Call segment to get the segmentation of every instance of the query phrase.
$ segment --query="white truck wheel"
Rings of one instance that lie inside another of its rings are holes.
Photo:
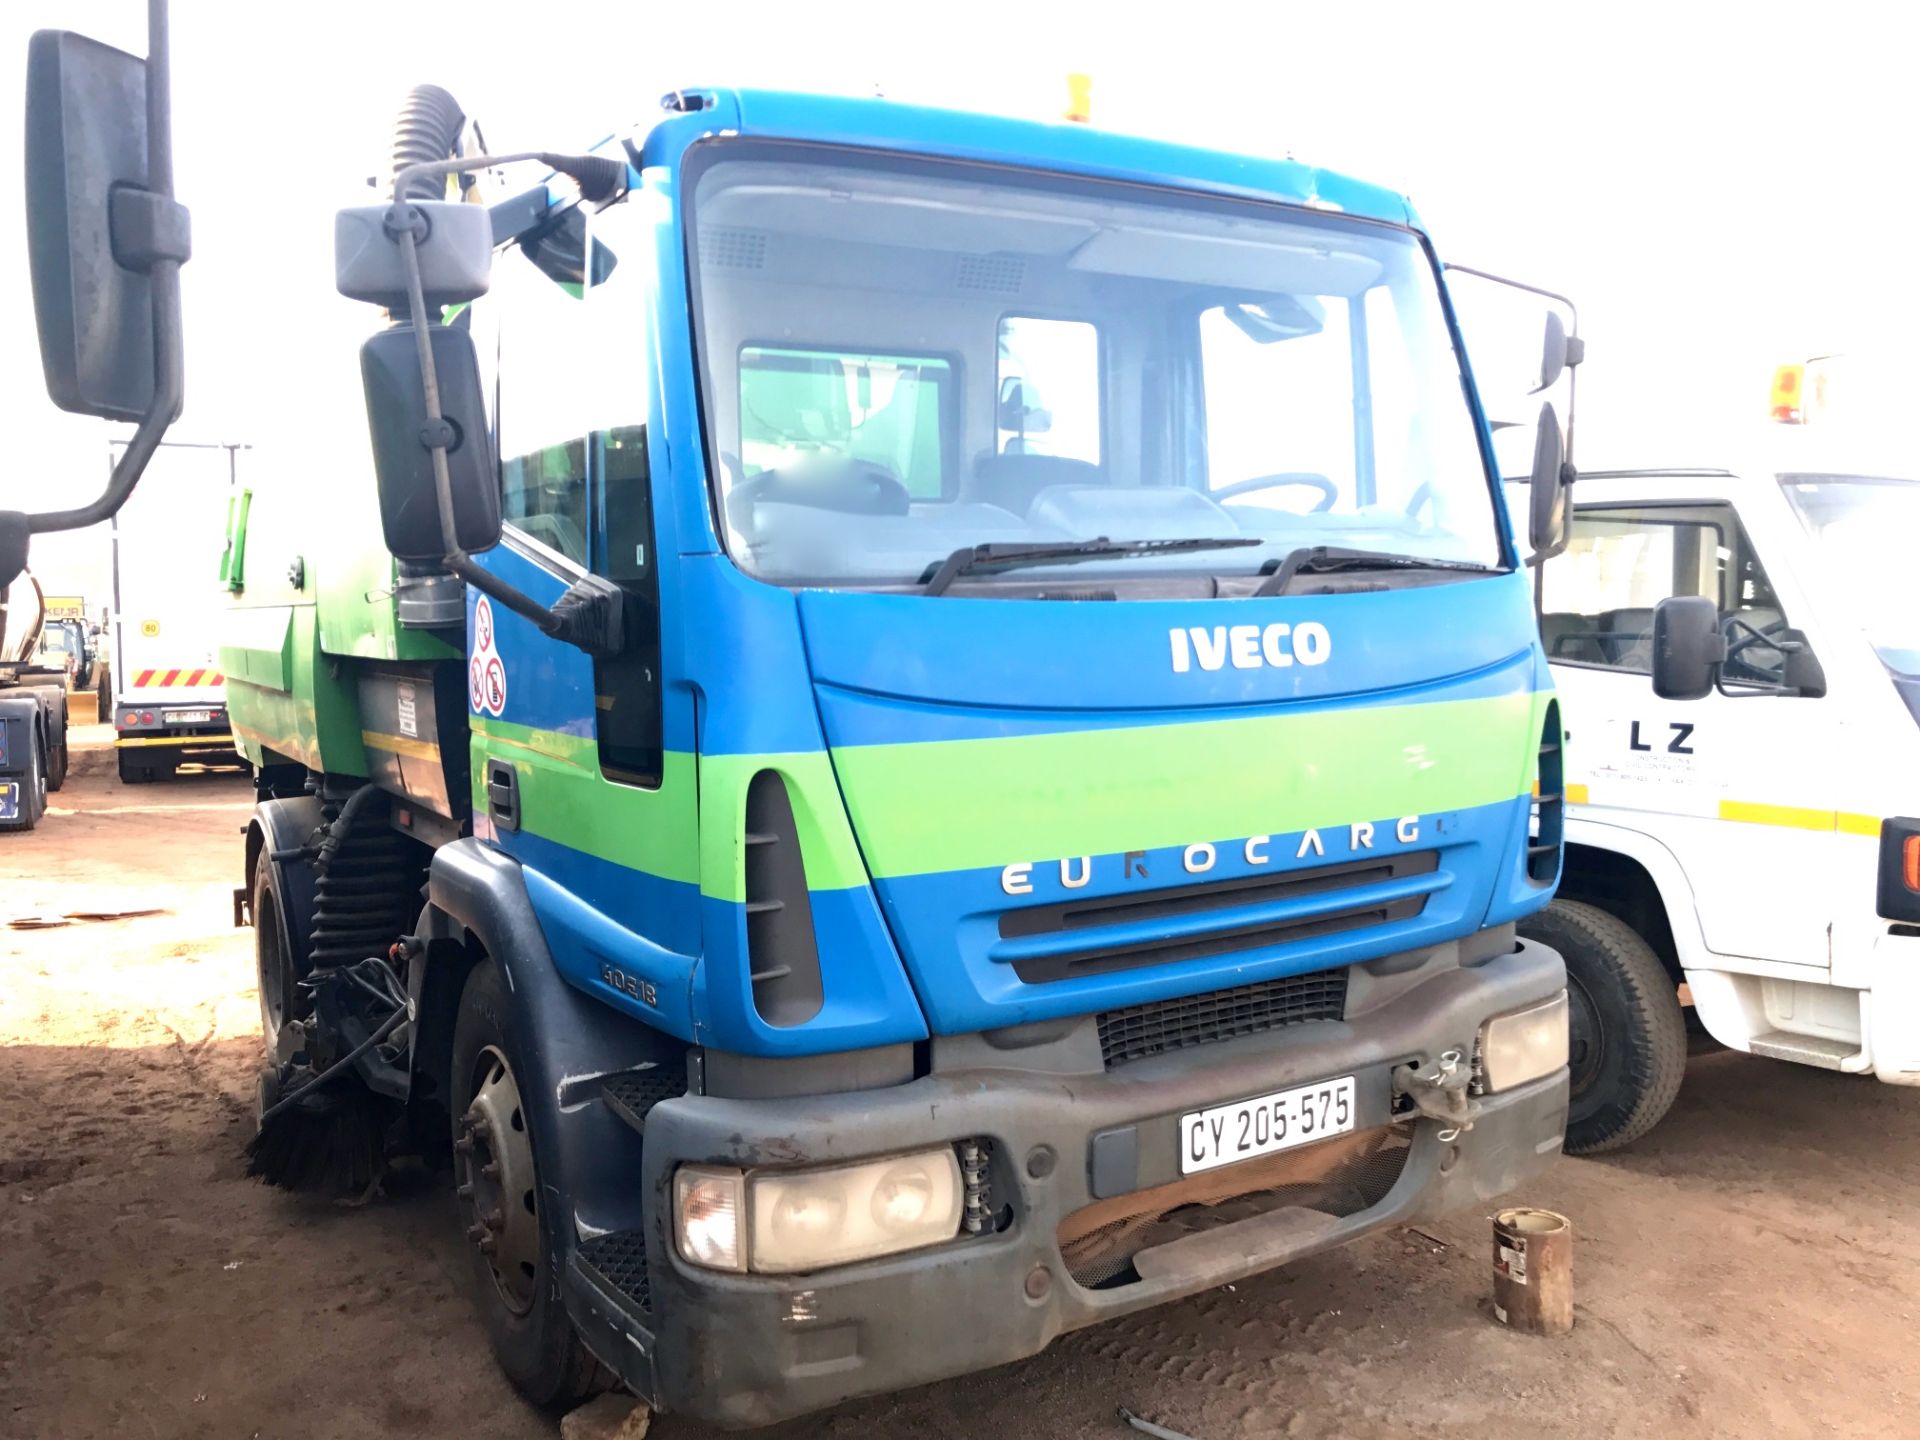
[[[1681,1086],[1687,1054],[1686,1024],[1673,981],[1647,942],[1627,924],[1609,913],[1580,902],[1557,900],[1519,925],[1522,934],[1557,949],[1566,964],[1569,996],[1571,1093],[1565,1149],[1573,1155],[1595,1154],[1625,1146],[1648,1132],[1667,1113]]]

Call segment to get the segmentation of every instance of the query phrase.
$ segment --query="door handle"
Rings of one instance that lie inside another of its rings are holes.
[[[510,762],[489,758],[486,764],[486,789],[489,814],[497,830],[516,831],[520,828],[520,802],[516,770]]]

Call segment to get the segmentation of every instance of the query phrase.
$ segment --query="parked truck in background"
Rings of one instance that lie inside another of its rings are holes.
[[[238,476],[239,444],[162,444],[149,469],[155,481],[136,494],[114,519],[112,529],[113,720],[118,774],[124,783],[149,782],[170,776],[182,762],[236,760],[218,652],[230,571],[236,560],[230,551],[210,560],[207,538],[233,526],[235,506],[245,503]]]
[[[444,1153],[450,1141],[474,1284],[501,1365],[531,1398],[573,1400],[615,1375],[651,1405],[747,1426],[1037,1352],[1061,1332],[1193,1293],[1424,1215],[1480,1204],[1535,1175],[1559,1151],[1566,1107],[1564,977],[1556,955],[1515,932],[1551,893],[1559,868],[1561,730],[1520,562],[1556,528],[1551,505],[1515,540],[1491,482],[1490,446],[1430,244],[1401,196],[1293,163],[877,102],[694,90],[669,96],[660,122],[587,156],[542,156],[547,179],[483,195],[470,176],[498,167],[455,153],[472,134],[442,91],[411,99],[395,147],[409,204],[342,212],[340,288],[401,314],[449,319],[386,329],[362,352],[378,485],[259,486],[221,655],[235,728],[261,796],[242,873],[256,934],[267,1058],[253,1166],[268,1179],[363,1189],[395,1152]],[[1558,421],[1541,421],[1544,487],[1558,486]],[[441,174],[465,167],[464,204],[443,202]]]
[[[1876,454],[1857,436],[1819,426],[1756,436],[1743,467],[1583,471],[1576,489],[1569,548],[1545,567],[1543,636],[1568,725],[1566,861],[1558,898],[1521,929],[1558,949],[1567,963],[1572,1014],[1569,1149],[1579,1154],[1626,1145],[1657,1123],[1680,1088],[1687,1047],[1681,985],[1704,1031],[1734,1049],[1901,1084],[1920,1084],[1920,737],[1920,631],[1904,585],[1907,549],[1920,525],[1920,478],[1907,455]],[[1681,685],[1670,672],[1676,658],[1658,619],[1677,596],[1712,622],[1716,671]]]
[[[49,793],[61,789],[69,766],[67,672],[64,662],[44,663],[39,654],[44,608],[39,587],[31,574],[22,573],[0,589],[0,830],[32,830],[46,812]]]

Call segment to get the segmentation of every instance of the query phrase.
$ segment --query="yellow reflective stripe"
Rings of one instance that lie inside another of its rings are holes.
[[[362,729],[361,736],[364,745],[370,748],[378,749],[429,762],[437,762],[441,759],[439,747],[434,743]]]
[[[1880,833],[1880,820],[1876,817],[1850,813],[1722,799],[1719,803],[1718,811],[1720,819],[1784,827],[1872,836]]]
[[[1877,838],[1881,831],[1881,817],[1854,813],[1723,799],[1718,802],[1717,818],[1728,821],[1856,835]],[[1571,804],[1584,805],[1590,803],[1588,785],[1570,782],[1565,787],[1565,797]],[[1533,794],[1538,795],[1537,782]]]
[[[1722,799],[1719,803],[1718,812],[1720,819],[1783,827],[1830,831],[1835,827],[1835,812],[1814,809]]]
[[[190,736],[128,737],[116,738],[116,747],[157,746],[180,746],[199,745],[232,747],[233,739],[232,734],[209,734]]]

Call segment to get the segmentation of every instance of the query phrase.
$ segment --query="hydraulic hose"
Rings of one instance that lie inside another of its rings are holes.
[[[452,94],[438,85],[422,84],[409,91],[396,119],[393,139],[391,173],[396,175],[409,165],[445,160],[453,155],[466,117]],[[412,200],[437,200],[445,197],[445,177],[419,177],[408,184],[404,198]]]

